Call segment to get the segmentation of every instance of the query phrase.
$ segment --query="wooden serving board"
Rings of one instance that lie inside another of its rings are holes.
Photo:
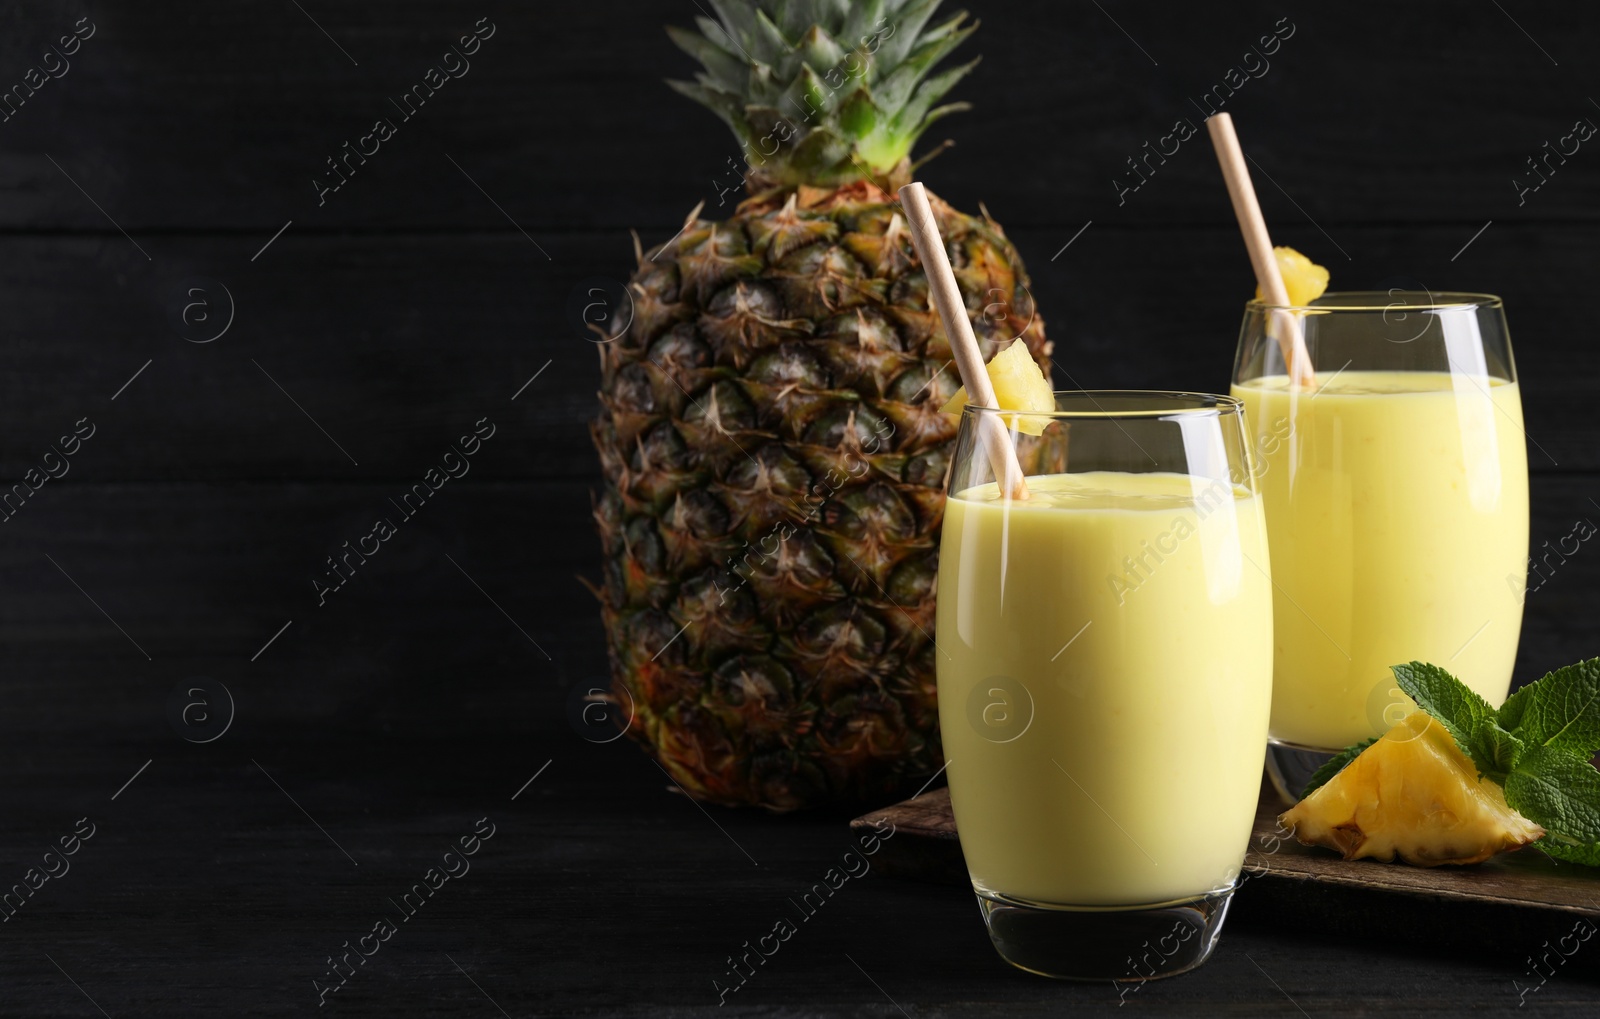
[[[1345,861],[1331,851],[1305,846],[1280,834],[1276,818],[1285,807],[1271,788],[1264,784],[1233,916],[1246,922],[1280,923],[1327,933],[1494,951],[1517,969],[1524,955],[1538,955],[1545,940],[1553,947],[1562,935],[1600,925],[1600,869],[1555,861],[1532,849],[1503,854],[1477,866],[1424,868],[1370,861]],[[872,868],[885,876],[959,885],[969,882],[946,787],[856,818],[850,826],[860,832],[886,821],[894,824],[895,836],[882,842]],[[1600,958],[1575,967],[1600,972]],[[1571,963],[1600,952],[1577,952]]]

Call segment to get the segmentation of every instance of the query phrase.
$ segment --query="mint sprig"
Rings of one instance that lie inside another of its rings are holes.
[[[1480,722],[1495,719],[1496,711],[1489,703],[1443,668],[1418,661],[1390,667],[1402,691],[1443,724],[1463,750],[1470,753]]]
[[[1558,669],[1511,695],[1498,712],[1500,723],[1509,729],[1520,730],[1525,742],[1571,751],[1587,760],[1600,746],[1600,657]]]
[[[1509,775],[1504,786],[1507,804],[1554,835],[1554,841],[1570,845],[1600,845],[1600,773],[1588,761],[1546,746],[1534,746],[1518,758],[1518,765]]]
[[[1558,669],[1512,694],[1498,711],[1444,668],[1418,661],[1391,667],[1401,690],[1443,725],[1463,752],[1472,760],[1481,775],[1503,786],[1506,804],[1547,831],[1537,845],[1554,858],[1600,867],[1600,772],[1589,762],[1600,748],[1600,657]],[[1327,782],[1376,740],[1370,740],[1343,750],[1314,774],[1302,798]]]
[[[1526,747],[1526,742],[1522,737],[1503,728],[1496,718],[1486,718],[1478,721],[1474,728],[1471,743],[1472,749],[1469,753],[1482,774],[1503,785],[1512,771]]]

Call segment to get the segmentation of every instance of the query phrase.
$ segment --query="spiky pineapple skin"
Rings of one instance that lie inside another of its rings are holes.
[[[954,423],[938,410],[960,384],[897,204],[875,184],[863,181],[833,189],[783,188],[747,199],[726,222],[692,219],[677,238],[642,255],[629,285],[633,312],[621,334],[601,344],[601,412],[591,428],[605,480],[594,507],[605,560],[600,595],[616,700],[632,708],[628,731],[689,794],[705,801],[783,811],[826,804],[881,801],[940,768],[933,637],[939,527]],[[1018,253],[994,221],[961,214],[935,198],[935,213],[986,359],[1019,334],[1048,374],[1050,349]]]

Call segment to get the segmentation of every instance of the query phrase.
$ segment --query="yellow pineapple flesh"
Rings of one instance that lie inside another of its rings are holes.
[[[1291,828],[1300,842],[1336,850],[1348,860],[1367,858],[1391,862],[1396,856],[1413,865],[1474,864],[1537,840],[1546,832],[1508,806],[1500,785],[1480,776],[1444,726],[1423,710],[1413,711],[1324,784],[1279,818],[1281,825]]]
[[[994,389],[997,407],[1003,410],[1050,412],[1055,410],[1055,401],[1051,385],[1034,359],[1025,343],[1016,340],[988,362],[986,370]],[[1050,421],[1048,417],[1028,414],[1012,415],[1003,415],[1007,427],[1031,435],[1041,435]],[[958,415],[969,401],[963,385],[941,409],[944,414]]]
[[[1273,249],[1288,295],[1290,305],[1300,307],[1308,305],[1322,295],[1328,286],[1330,275],[1326,268],[1311,261],[1308,257],[1290,247],[1280,246]],[[1264,300],[1263,296],[1258,286],[1255,300]]]

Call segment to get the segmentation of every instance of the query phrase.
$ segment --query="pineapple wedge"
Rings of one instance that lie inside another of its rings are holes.
[[[993,386],[998,408],[1005,410],[1052,412],[1056,406],[1051,385],[1034,360],[1026,344],[1020,341],[1015,341],[988,362],[986,370]],[[1050,422],[1050,417],[1026,414],[1014,415],[1003,415],[1007,427],[1029,435],[1041,435]],[[967,393],[963,385],[941,409],[944,414],[958,415],[967,404]]]
[[[1330,275],[1326,268],[1313,262],[1295,249],[1287,247],[1274,247],[1273,251],[1285,284],[1291,306],[1301,307],[1308,305],[1323,294],[1328,286]],[[1256,300],[1264,300],[1259,285],[1256,292]]]
[[[1498,853],[1525,846],[1546,834],[1543,829],[1507,806],[1501,787],[1487,778],[1480,778],[1472,761],[1463,754],[1445,727],[1423,710],[1413,711],[1334,776],[1278,819],[1281,825],[1291,828],[1299,842],[1334,849],[1350,860],[1369,858],[1389,862],[1396,856],[1416,866],[1479,863]]]

